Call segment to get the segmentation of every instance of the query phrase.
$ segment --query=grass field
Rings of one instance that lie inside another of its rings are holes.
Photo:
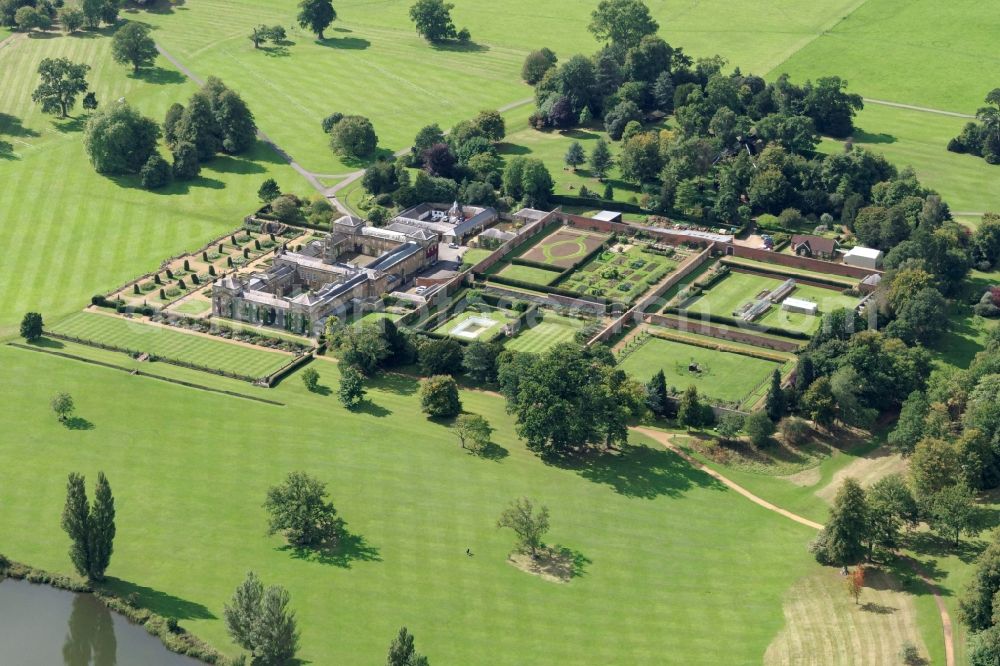
[[[980,212],[997,210],[1000,197],[1000,169],[975,156],[952,153],[945,149],[948,141],[959,133],[968,120],[915,111],[868,104],[855,121],[862,131],[855,133],[855,144],[881,154],[899,166],[911,165],[922,182],[938,191],[954,212]],[[825,138],[819,149],[826,152],[838,152],[842,150],[842,142]]]
[[[289,355],[240,345],[167,328],[94,313],[82,312],[67,319],[52,329],[56,333],[113,346],[197,365],[203,367],[254,377],[262,377],[272,373],[288,363],[292,359]]]
[[[93,66],[87,78],[101,103],[107,103],[123,97],[142,112],[160,120],[171,102],[184,102],[196,88],[159,58],[156,67],[136,78],[110,58],[110,38],[105,33],[66,37],[53,33],[45,38],[18,38],[0,50],[0,69],[5,73],[0,92],[0,136],[14,144],[16,154],[0,161],[0,210],[4,211],[0,228],[0,276],[0,337],[11,333],[25,311],[39,311],[50,321],[82,307],[93,294],[112,288],[158,264],[163,258],[193,249],[237,225],[254,203],[261,180],[273,175],[286,190],[298,186],[299,177],[269,149],[261,145],[246,156],[220,158],[204,165],[200,179],[151,192],[140,189],[137,177],[106,178],[94,173],[82,146],[83,117],[78,106],[66,122],[43,114],[29,98],[38,81],[36,70],[41,58],[64,56]]]
[[[729,317],[743,304],[753,301],[762,292],[771,290],[781,285],[785,279],[756,274],[734,272],[723,278],[685,307],[690,315],[708,314]],[[771,307],[764,316],[757,319],[755,323],[770,327],[776,327],[793,331],[810,332],[820,325],[821,317],[781,310],[780,304]],[[818,303],[820,314],[842,307],[853,307],[859,300],[855,297],[848,297],[835,290],[806,285],[797,284],[790,296]]]
[[[516,351],[534,353],[542,353],[559,344],[573,341],[577,331],[582,329],[585,325],[584,321],[576,318],[563,316],[550,312],[545,311],[541,321],[530,328],[523,328],[518,335],[506,343],[505,348]]]
[[[500,46],[432,47],[415,33],[409,20],[374,25],[361,23],[374,15],[391,13],[394,8],[368,5],[362,8],[337,5],[338,20],[327,32],[323,43],[295,25],[296,0],[190,0],[168,12],[139,12],[132,16],[156,25],[156,40],[201,78],[214,74],[242,94],[259,119],[262,129],[309,170],[333,176],[355,170],[360,164],[334,156],[320,122],[333,111],[362,114],[371,118],[382,147],[393,150],[406,149],[421,126],[435,122],[445,128],[486,108],[495,108],[532,95],[518,75],[524,53]],[[255,50],[246,35],[248,26],[259,23],[285,25],[291,45]],[[233,22],[235,16],[246,17],[244,22]]]
[[[1000,17],[992,6],[973,0],[954,0],[944,4],[931,0],[864,0],[843,19],[798,51],[771,73],[787,72],[798,78],[814,78],[832,73],[834,69],[850,82],[852,88],[868,97],[973,114],[993,85],[989,83],[999,61],[995,52],[993,37],[1000,28]]]
[[[549,285],[559,277],[560,272],[557,270],[549,270],[538,267],[521,265],[509,264],[502,268],[497,274],[503,277],[507,278],[544,286]]]
[[[595,457],[582,466],[546,465],[515,439],[502,400],[480,393],[462,393],[465,410],[485,415],[498,430],[493,441],[507,453],[500,459],[480,459],[463,451],[445,425],[429,421],[419,411],[416,381],[395,376],[370,385],[370,404],[352,413],[341,409],[333,395],[309,394],[295,377],[268,392],[214,377],[208,379],[285,402],[288,407],[270,407],[8,347],[0,350],[7,377],[0,390],[1,457],[11,463],[0,467],[0,521],[5,555],[55,571],[69,572],[67,540],[57,524],[67,472],[107,473],[117,498],[118,532],[109,583],[232,653],[221,618],[223,605],[248,568],[289,589],[302,632],[301,658],[315,664],[368,663],[383,658],[390,639],[403,623],[416,633],[418,648],[434,660],[476,664],[488,642],[494,664],[605,663],[660,664],[665,653],[692,664],[756,663],[783,625],[782,602],[786,589],[815,568],[802,545],[811,532],[746,501],[660,448],[628,448],[623,456]],[[325,559],[295,557],[278,537],[266,537],[262,500],[267,488],[293,469],[306,469],[326,482],[351,535],[349,546]],[[583,574],[566,585],[550,584],[506,564],[513,537],[495,527],[497,514],[512,498],[526,494],[549,506],[553,519],[549,539],[580,554]],[[67,430],[50,413],[47,400],[59,389],[75,395],[78,415],[93,424],[90,430]],[[336,364],[317,360],[321,386],[337,386]],[[239,437],[218,437],[220,423],[239,431]]]
[[[629,374],[644,383],[660,369],[665,372],[667,385],[682,391],[691,385],[696,386],[700,394],[728,403],[739,402],[758,387],[781,364],[739,354],[714,350],[662,339],[650,337],[621,362],[621,367]],[[701,373],[690,372],[688,368],[690,363],[697,363],[702,369]]]

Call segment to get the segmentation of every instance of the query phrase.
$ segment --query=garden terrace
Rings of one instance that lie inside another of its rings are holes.
[[[271,375],[291,362],[295,356],[289,353],[265,350],[167,327],[94,312],[81,312],[53,327],[50,333],[77,341],[121,351],[133,356],[147,354],[154,358],[241,378],[253,380]]]
[[[106,297],[111,305],[132,308],[147,306],[164,309],[174,314],[201,317],[211,315],[211,283],[219,277],[235,270],[263,270],[270,264],[272,252],[285,243],[293,247],[308,242],[311,233],[299,229],[291,228],[280,236],[244,229],[237,230],[220,237],[196,251],[163,261],[159,269],[130,282]]]

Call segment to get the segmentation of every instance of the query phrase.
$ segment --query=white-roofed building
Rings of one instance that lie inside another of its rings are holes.
[[[868,269],[876,270],[880,268],[883,257],[883,252],[879,250],[860,246],[856,246],[847,252],[844,257],[844,263],[850,265]]]
[[[814,302],[792,297],[788,297],[782,301],[781,308],[786,311],[811,315],[816,315],[818,310],[818,305]]]

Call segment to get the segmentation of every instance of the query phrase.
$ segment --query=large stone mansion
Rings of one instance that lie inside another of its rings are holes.
[[[330,233],[295,252],[279,249],[269,270],[247,276],[231,274],[215,281],[212,292],[212,315],[283,329],[298,334],[312,336],[321,332],[325,321],[331,315],[342,316],[372,308],[382,295],[398,289],[419,273],[437,261],[439,241],[460,241],[498,219],[495,210],[456,205],[424,204],[400,214],[385,228],[371,227],[353,216],[344,216],[334,221]]]

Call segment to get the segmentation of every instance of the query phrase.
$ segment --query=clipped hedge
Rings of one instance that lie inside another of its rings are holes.
[[[797,340],[810,340],[812,335],[799,331],[795,331],[774,327],[767,327],[726,316],[699,313],[691,319],[702,320],[723,325],[746,329],[761,333],[770,333]],[[673,314],[688,317],[687,311],[675,306],[667,306],[661,311],[665,314]]]
[[[728,345],[724,342],[716,343],[669,332],[655,329],[647,329],[650,336],[667,340],[680,342],[693,346],[727,352],[774,362],[784,363],[790,360],[786,357],[764,351],[755,351]]]
[[[599,299],[595,297],[587,295],[582,295],[577,292],[557,287],[538,285],[534,283],[509,278],[498,275],[490,275],[485,278],[487,283],[493,283],[501,285],[505,285],[536,292],[553,294],[600,304],[607,305],[607,299]]]

